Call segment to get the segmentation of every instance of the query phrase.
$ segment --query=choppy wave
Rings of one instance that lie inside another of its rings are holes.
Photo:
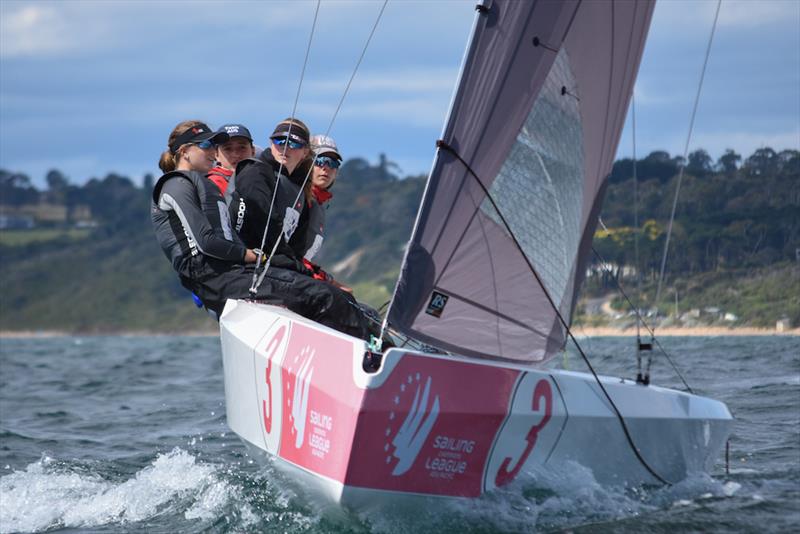
[[[110,481],[91,473],[82,473],[46,457],[26,468],[0,478],[0,532],[31,532],[67,527],[93,527],[117,523],[122,524],[145,521],[158,515],[185,510],[183,514],[186,519],[213,520],[237,495],[237,489],[217,475],[217,467],[197,462],[197,458],[178,448],[168,453],[160,455],[149,465],[136,473],[134,477],[120,482]]]
[[[557,471],[545,468],[521,474],[513,484],[475,500],[427,499],[410,507],[380,504],[358,512],[326,510],[271,461],[259,466],[225,423],[218,339],[168,338],[86,338],[75,344],[57,340],[14,340],[1,346],[4,384],[0,391],[0,532],[86,531],[229,532],[435,532],[439,534],[478,532],[586,531],[591,532],[757,531],[766,524],[778,532],[800,524],[800,469],[797,465],[797,407],[800,361],[779,341],[709,342],[695,339],[682,346],[691,357],[692,385],[728,403],[737,418],[731,443],[731,474],[699,475],[669,487],[609,487],[598,483],[589,469],[573,463]],[[592,352],[605,373],[625,375],[631,367],[624,357],[629,348],[628,340],[591,340]]]
[[[327,516],[319,512],[316,504],[276,470],[266,467],[252,475],[244,475],[231,468],[203,462],[187,451],[176,447],[172,452],[158,455],[150,464],[125,480],[110,480],[89,468],[44,457],[20,470],[0,478],[0,532],[38,532],[64,528],[80,529],[113,526],[147,530],[148,524],[172,525],[181,530],[204,530],[220,524],[227,531],[280,531],[287,532],[332,531],[393,532],[426,531],[452,532],[475,531],[522,532],[536,529],[553,530],[630,518],[672,507],[690,507],[705,499],[733,496],[741,486],[734,482],[723,483],[706,476],[692,479],[673,487],[656,489],[628,488],[610,488],[595,481],[590,470],[575,463],[557,472],[543,468],[523,475],[508,488],[488,494],[477,501],[431,500],[417,503],[413,508],[384,503],[358,513]]]

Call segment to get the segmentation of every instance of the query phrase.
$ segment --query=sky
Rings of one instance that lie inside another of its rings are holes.
[[[292,114],[317,1],[68,0],[52,1],[0,0],[0,168],[29,175],[41,187],[48,170],[57,168],[76,184],[114,172],[140,182],[145,173],[159,174],[157,162],[172,128],[183,119],[201,119],[215,128],[229,121],[247,125],[263,146],[276,122]],[[374,163],[381,152],[400,166],[403,174],[427,174],[443,124],[473,22],[475,0],[390,0],[331,131],[345,157],[363,157]],[[705,148],[715,160],[729,147],[746,156],[761,147],[800,149],[800,0],[724,0],[705,78],[690,148]],[[656,149],[682,155],[716,4],[715,0],[661,0],[656,7],[635,90],[637,157]],[[378,0],[323,0],[295,113],[317,133],[325,132],[383,3]],[[618,157],[630,157],[633,145],[628,122],[619,146]]]

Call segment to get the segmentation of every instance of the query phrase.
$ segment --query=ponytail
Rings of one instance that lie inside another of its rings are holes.
[[[162,172],[166,174],[176,169],[177,163],[175,157],[168,149],[161,154],[158,165]]]

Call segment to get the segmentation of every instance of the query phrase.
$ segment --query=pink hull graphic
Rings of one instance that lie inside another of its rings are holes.
[[[251,446],[288,463],[335,501],[347,504],[350,497],[380,490],[395,495],[427,495],[474,498],[489,490],[512,483],[520,472],[548,463],[573,460],[594,469],[596,477],[630,483],[653,482],[651,477],[632,457],[617,420],[600,399],[596,387],[585,374],[556,371],[531,370],[512,365],[391,349],[385,354],[381,368],[373,375],[361,369],[365,343],[311,322],[281,308],[231,300],[223,313],[221,324],[228,424]],[[683,393],[607,379],[640,447],[658,469],[673,480],[682,478],[690,471],[708,469],[727,438],[731,419],[724,404]],[[683,439],[699,445],[696,452],[686,455],[688,447],[676,447]],[[657,418],[647,411],[656,407],[660,412]]]

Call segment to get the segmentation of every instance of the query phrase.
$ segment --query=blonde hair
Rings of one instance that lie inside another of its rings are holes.
[[[165,173],[173,171],[177,166],[179,155],[181,153],[181,149],[187,145],[181,145],[174,154],[169,148],[165,151],[161,154],[158,165],[161,170]],[[176,139],[190,128],[204,124],[202,121],[194,120],[189,120],[179,123],[172,131],[168,139],[167,146],[170,147]]]

